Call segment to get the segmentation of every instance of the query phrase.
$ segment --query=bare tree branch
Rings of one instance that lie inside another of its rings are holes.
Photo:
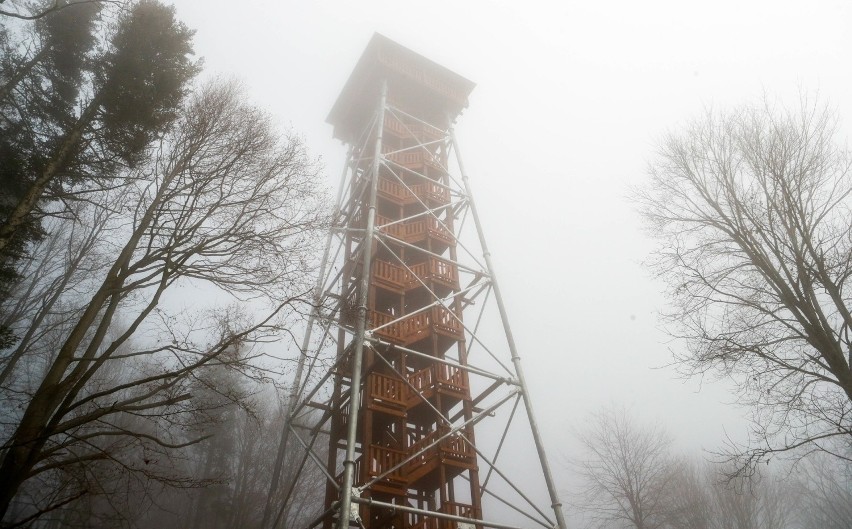
[[[776,108],[769,102],[724,113],[710,113],[664,140],[649,171],[651,181],[634,195],[650,230],[661,244],[650,265],[667,284],[671,308],[665,315],[670,333],[686,343],[686,352],[675,355],[686,376],[711,372],[731,378],[737,384],[742,403],[753,410],[752,440],[727,454],[740,460],[737,473],[747,472],[769,455],[825,446],[833,438],[848,438],[852,429],[852,369],[849,362],[850,340],[849,278],[852,273],[852,159],[845,147],[836,141],[837,122],[832,110],[802,99],[796,111]]]

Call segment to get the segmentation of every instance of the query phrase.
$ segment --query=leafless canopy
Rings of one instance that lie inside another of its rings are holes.
[[[794,450],[832,450],[833,443],[852,434],[852,358],[850,292],[852,269],[852,181],[849,152],[837,141],[838,125],[833,111],[805,100],[793,111],[768,103],[724,113],[711,112],[664,139],[650,168],[650,181],[635,197],[651,232],[660,242],[652,264],[667,284],[671,310],[667,313],[670,333],[685,340],[686,351],[675,355],[687,374],[713,373],[732,376],[740,389],[741,402],[754,410],[753,436],[748,445],[733,447],[742,471],[777,452]]]
[[[729,480],[730,464],[720,465],[674,456],[670,436],[658,426],[638,424],[621,409],[606,409],[593,416],[580,438],[586,450],[578,465],[583,484],[576,498],[578,509],[587,513],[592,523],[586,527],[649,529],[789,529],[798,510],[798,500],[788,482],[771,472],[759,469],[750,475]],[[822,513],[807,513],[808,519],[817,520]],[[832,490],[832,497],[840,497]]]
[[[813,455],[798,465],[797,472],[799,493],[802,499],[800,511],[801,524],[804,529],[840,529],[852,526],[852,464],[848,458],[843,460],[820,453]]]
[[[585,484],[578,497],[578,506],[589,513],[603,528],[614,524],[639,529],[652,529],[664,527],[668,507],[666,490],[672,477],[669,451],[672,439],[660,427],[636,425],[623,409],[606,409],[597,413],[589,423],[588,429],[578,435],[586,451],[584,459],[579,462],[579,472]]]

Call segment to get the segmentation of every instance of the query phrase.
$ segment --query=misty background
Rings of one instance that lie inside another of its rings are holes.
[[[639,420],[662,423],[675,435],[677,447],[686,453],[718,449],[727,437],[744,440],[748,427],[725,381],[681,380],[671,366],[671,350],[681,347],[658,328],[662,287],[641,264],[653,248],[628,197],[631,186],[641,184],[660,137],[709,109],[723,109],[768,97],[795,104],[804,92],[836,105],[841,122],[852,123],[852,75],[847,67],[852,57],[852,7],[843,2],[719,2],[709,5],[672,1],[626,2],[359,2],[243,3],[176,1],[179,16],[197,31],[194,42],[208,73],[236,74],[256,101],[304,137],[312,152],[322,156],[329,188],[337,187],[346,149],[333,139],[325,118],[372,33],[377,31],[477,83],[457,127],[461,153],[467,168],[548,447],[557,468],[578,449],[570,433],[581,426],[587,413],[609,404],[625,405]]]
[[[724,1],[711,4],[655,0],[648,2],[573,2],[439,1],[426,4],[406,2],[302,2],[283,4],[265,2],[175,1],[180,16],[197,31],[194,41],[208,72],[226,72],[241,78],[254,98],[304,137],[312,152],[322,156],[330,190],[338,185],[346,148],[333,140],[325,118],[372,33],[377,31],[477,83],[469,106],[456,123],[461,153],[469,175],[545,439],[563,494],[574,485],[567,461],[581,450],[574,436],[589,414],[603,406],[623,406],[640,421],[661,424],[674,435],[676,451],[708,457],[728,440],[745,441],[749,425],[726,381],[682,379],[672,366],[672,350],[682,346],[661,331],[657,315],[663,304],[662,287],[641,264],[653,248],[628,197],[631,187],[645,182],[647,165],[663,135],[710,109],[725,109],[764,97],[794,104],[803,92],[835,105],[842,123],[852,123],[852,72],[852,6],[844,2]],[[538,465],[531,446],[528,454],[515,454],[519,465]],[[578,515],[566,506],[569,522]]]
[[[236,79],[249,100],[270,112],[275,123],[299,136],[311,156],[320,157],[320,178],[331,197],[344,169],[345,146],[334,140],[325,118],[372,34],[378,32],[476,83],[469,105],[455,124],[461,155],[469,175],[550,460],[563,500],[569,525],[576,527],[584,520],[569,498],[580,482],[573,461],[584,451],[577,436],[588,428],[590,414],[602,409],[623,409],[638,423],[671,433],[674,454],[709,459],[727,443],[747,441],[749,409],[738,406],[731,382],[711,376],[684,378],[671,363],[685,345],[664,333],[658,314],[666,305],[661,284],[643,263],[655,247],[629,197],[633,189],[647,181],[647,169],[665,135],[710,112],[763,101],[795,107],[802,97],[828,104],[836,113],[844,141],[852,118],[852,5],[841,1],[722,1],[709,4],[655,0],[646,2],[436,1],[427,3],[390,1],[349,2],[328,0],[301,2],[171,0],[178,19],[194,30],[193,48],[204,67],[193,87],[215,78]],[[532,444],[512,454],[510,473],[539,467]],[[263,346],[279,359],[295,356],[295,344],[287,341]],[[175,294],[166,300],[176,306],[207,299],[205,293]],[[258,410],[271,416],[281,412],[271,400]],[[548,504],[540,483],[532,486],[542,504]],[[263,450],[274,450],[275,438],[263,438]]]

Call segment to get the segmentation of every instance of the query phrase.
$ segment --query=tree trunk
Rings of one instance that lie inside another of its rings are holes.
[[[5,515],[12,499],[38,461],[45,443],[52,433],[51,427],[59,421],[53,415],[64,399],[68,397],[78,379],[83,376],[82,362],[70,375],[65,375],[86,335],[94,325],[97,329],[96,334],[83,356],[90,359],[98,348],[98,343],[103,337],[120,299],[120,290],[128,274],[127,268],[140,239],[150,225],[170,180],[177,173],[173,172],[164,178],[162,185],[108,272],[100,287],[93,295],[85,310],[61,347],[26,409],[18,426],[7,444],[8,449],[0,466],[0,521]]]
[[[0,520],[3,520],[8,509],[21,484],[26,480],[30,471],[37,462],[37,457],[46,442],[46,437],[42,435],[42,425],[46,424],[49,418],[48,402],[44,395],[37,394],[28,408],[23,421],[12,438],[11,445],[6,452],[0,470]]]

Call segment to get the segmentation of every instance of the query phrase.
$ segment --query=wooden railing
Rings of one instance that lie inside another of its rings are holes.
[[[425,219],[421,217],[415,220],[409,221],[404,224],[403,239],[408,242],[412,242],[423,239],[427,232]]]
[[[435,329],[439,332],[460,340],[464,338],[464,330],[462,324],[454,314],[448,309],[442,306],[437,306],[432,309],[432,323]]]
[[[448,244],[453,244],[455,240],[453,235],[441,221],[430,215],[428,218],[428,229],[430,236],[442,240]]]
[[[460,460],[468,462],[475,457],[475,452],[473,449],[461,436],[453,435],[441,442],[440,447],[444,457]]]
[[[411,265],[410,267],[411,273],[408,279],[410,288],[419,287],[421,283],[418,278],[424,282],[428,281],[430,279],[428,262],[424,262]]]
[[[391,131],[401,138],[414,138],[424,143],[437,140],[443,138],[446,134],[438,129],[418,122],[410,121],[402,121],[398,118],[391,115],[386,115],[384,124],[386,130]]]
[[[377,214],[375,223],[377,228],[379,231],[395,238],[405,240],[404,229],[405,224],[401,223],[392,224],[393,220],[389,218],[378,215]]]
[[[410,203],[411,195],[407,189],[399,183],[388,178],[381,177],[378,181],[377,189],[379,194],[397,202],[404,204]]]
[[[427,165],[441,172],[447,172],[439,157],[422,147],[403,150],[394,149],[386,145],[382,145],[382,151],[386,159],[393,163],[409,169],[415,170],[425,165]]]
[[[461,341],[464,337],[464,330],[461,323],[450,310],[442,306],[438,306],[391,323],[399,317],[375,311],[370,311],[369,316],[370,329],[374,329],[375,334],[400,344],[410,344],[424,337],[424,333],[432,329],[442,334]]]
[[[410,484],[410,479],[416,480],[417,471],[435,460],[456,460],[466,462],[471,465],[475,464],[475,454],[471,447],[458,435],[453,435],[430,447],[439,437],[446,434],[449,430],[447,426],[441,426],[413,444],[407,450],[402,450],[371,444],[367,450],[366,457],[362,456],[356,462],[356,476],[360,476],[361,465],[365,463],[367,475],[371,477],[383,476],[381,480],[396,486]],[[471,507],[461,504],[445,503],[450,510],[441,510],[440,512],[473,518],[473,511],[465,511]],[[413,454],[418,454],[413,459],[403,464]]]
[[[454,391],[465,392],[469,389],[469,385],[467,373],[465,370],[459,367],[445,364],[437,364],[433,367],[437,372],[437,379],[439,383],[447,386]]]
[[[434,446],[427,447],[449,432],[449,428],[442,425],[411,445],[407,451],[409,457],[422,450],[423,451],[406,464],[406,473],[411,473],[420,467],[429,463],[432,458],[439,457],[443,460],[448,459],[454,460],[471,466],[475,465],[476,454],[472,447],[457,432],[442,440]]]
[[[401,320],[398,324],[400,327],[400,334],[405,342],[406,343],[412,343],[420,339],[425,332],[429,329],[430,323],[429,312],[425,311],[411,316]]]
[[[385,115],[384,124],[385,129],[395,133],[397,136],[404,137],[412,137],[412,135],[415,131],[415,123],[403,123],[392,115]]]
[[[448,244],[453,244],[455,239],[452,233],[445,227],[443,223],[436,218],[430,215],[403,222],[394,222],[394,220],[377,214],[375,223],[376,227],[380,232],[410,243],[416,242],[420,240],[428,234],[431,237],[442,241]]]
[[[408,375],[409,391],[423,392],[428,390],[439,389],[443,386],[458,393],[466,393],[469,388],[468,376],[465,370],[459,367],[445,364],[435,364],[435,365],[419,370]],[[411,394],[407,398],[412,399],[415,395]]]
[[[453,244],[454,240],[453,234],[447,229],[443,223],[433,216],[430,215],[424,218],[422,217],[412,221],[409,221],[404,224],[403,239],[407,242],[414,242],[421,239],[426,235],[442,241],[448,244]]]
[[[438,445],[425,449],[426,447],[435,442],[440,435],[440,430],[436,430],[431,432],[424,437],[413,444],[408,449],[409,456],[423,450],[423,452],[417,455],[407,463],[406,468],[408,472],[413,470],[428,463],[432,458],[437,456],[438,452]]]
[[[371,329],[378,329],[374,332],[380,336],[389,340],[401,343],[404,341],[400,333],[401,329],[398,323],[389,325],[388,324],[397,318],[395,316],[374,311],[369,311],[369,325]],[[383,325],[388,325],[386,327],[382,327]]]
[[[388,283],[390,285],[399,289],[404,289],[411,283],[411,273],[403,267],[389,262],[378,259],[374,261],[373,276],[376,280]]]
[[[459,282],[458,271],[458,267],[453,263],[439,259],[434,257],[430,257],[429,266],[430,277],[434,280],[441,282],[451,287],[458,288]]]
[[[436,182],[428,182],[412,186],[410,186],[415,195],[425,202],[429,200],[438,202],[445,204],[449,202],[450,194],[449,189],[445,186]]]
[[[383,144],[382,149],[383,153],[387,159],[399,165],[406,167],[416,167],[428,163],[439,166],[439,162],[434,154],[422,148],[415,148],[403,150],[392,149]]]
[[[400,406],[404,406],[407,401],[408,388],[403,381],[398,378],[374,372],[370,374],[368,382],[369,388],[369,394],[373,399],[377,399]]]
[[[419,313],[388,325],[387,324],[398,318],[395,316],[373,311],[370,311],[370,321],[372,329],[379,329],[375,331],[378,335],[401,344],[412,343],[420,338],[420,335],[429,328],[429,312]],[[383,324],[388,326],[380,328]]]
[[[383,177],[379,179],[377,188],[380,195],[402,205],[407,205],[417,203],[418,201],[445,204],[449,202],[450,194],[449,189],[445,186],[437,182],[427,182],[410,185],[408,188],[398,182],[388,178]]]
[[[439,509],[439,512],[446,514],[474,519],[481,519],[481,515],[478,509],[474,509],[472,505],[463,504],[455,502],[444,502]],[[439,529],[457,529],[458,525],[458,522],[447,520],[440,520]]]
[[[458,269],[455,264],[435,257],[430,257],[427,261],[411,265],[408,269],[401,265],[377,259],[374,263],[373,276],[376,280],[386,283],[393,288],[408,290],[414,288],[418,288],[424,283],[433,280],[451,288],[458,288]]]
[[[434,384],[434,373],[431,367],[427,367],[427,368],[420,370],[408,375],[408,381],[415,390],[419,392],[432,388]]]
[[[368,452],[368,475],[375,476],[383,475],[392,468],[400,464],[407,456],[407,452],[390,448],[370,445]],[[401,467],[387,475],[384,479],[405,483],[405,476],[401,470],[405,467]]]

